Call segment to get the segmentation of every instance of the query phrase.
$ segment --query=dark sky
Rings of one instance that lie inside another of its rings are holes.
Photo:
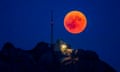
[[[103,60],[112,66],[117,70],[120,72],[120,55],[120,27],[119,29],[120,25],[119,18],[120,14],[119,6],[120,8],[119,1],[115,0],[0,0],[0,48],[2,47],[4,43],[8,41],[13,43],[16,47],[21,48],[27,50],[32,49],[37,43],[41,41],[50,42],[50,13],[52,9],[54,12],[54,42],[59,38],[63,39],[70,44],[74,48],[79,48],[87,50],[91,50],[96,51],[102,60]],[[73,35],[69,33],[64,29],[63,22],[64,17],[67,12],[71,11],[74,10],[78,10],[83,12],[86,16],[88,21],[86,30],[80,34],[74,35]]]

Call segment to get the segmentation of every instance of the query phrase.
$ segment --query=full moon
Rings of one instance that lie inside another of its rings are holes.
[[[87,25],[87,21],[86,17],[82,12],[78,11],[71,11],[67,13],[64,18],[64,26],[67,31],[73,34],[78,34],[84,31]]]

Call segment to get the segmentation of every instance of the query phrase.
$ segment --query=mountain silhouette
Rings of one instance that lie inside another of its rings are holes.
[[[23,50],[20,48],[16,48],[12,43],[8,42],[6,43],[5,43],[1,51],[0,52],[0,72],[116,72],[116,70],[108,64],[100,59],[96,52],[87,50],[79,49],[73,50],[73,52],[68,56],[64,55],[59,51],[54,51],[54,48],[51,48],[48,43],[44,42],[40,42],[31,50]]]

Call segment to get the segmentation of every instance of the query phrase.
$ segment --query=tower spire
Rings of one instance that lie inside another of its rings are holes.
[[[51,41],[51,48],[53,44],[53,23],[54,25],[53,18],[53,11],[51,11],[51,22],[50,20],[51,28],[51,39],[50,37]]]

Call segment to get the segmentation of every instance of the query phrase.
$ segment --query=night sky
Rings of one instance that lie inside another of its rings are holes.
[[[0,48],[2,48],[3,44],[8,41],[13,43],[16,47],[21,48],[25,50],[29,50],[33,48],[38,42],[43,41],[50,43],[50,13],[52,9],[54,12],[54,43],[58,38],[62,39],[68,43],[74,48],[80,48],[85,50],[89,50],[96,51],[100,58],[109,64],[113,67],[118,71],[120,72],[120,46],[120,22],[120,18],[119,1],[115,0],[0,0]],[[87,27],[84,32],[81,33],[76,35],[71,34],[65,30],[63,23],[64,17],[68,12],[74,10],[78,10],[82,12],[86,15],[88,23],[87,22]]]

